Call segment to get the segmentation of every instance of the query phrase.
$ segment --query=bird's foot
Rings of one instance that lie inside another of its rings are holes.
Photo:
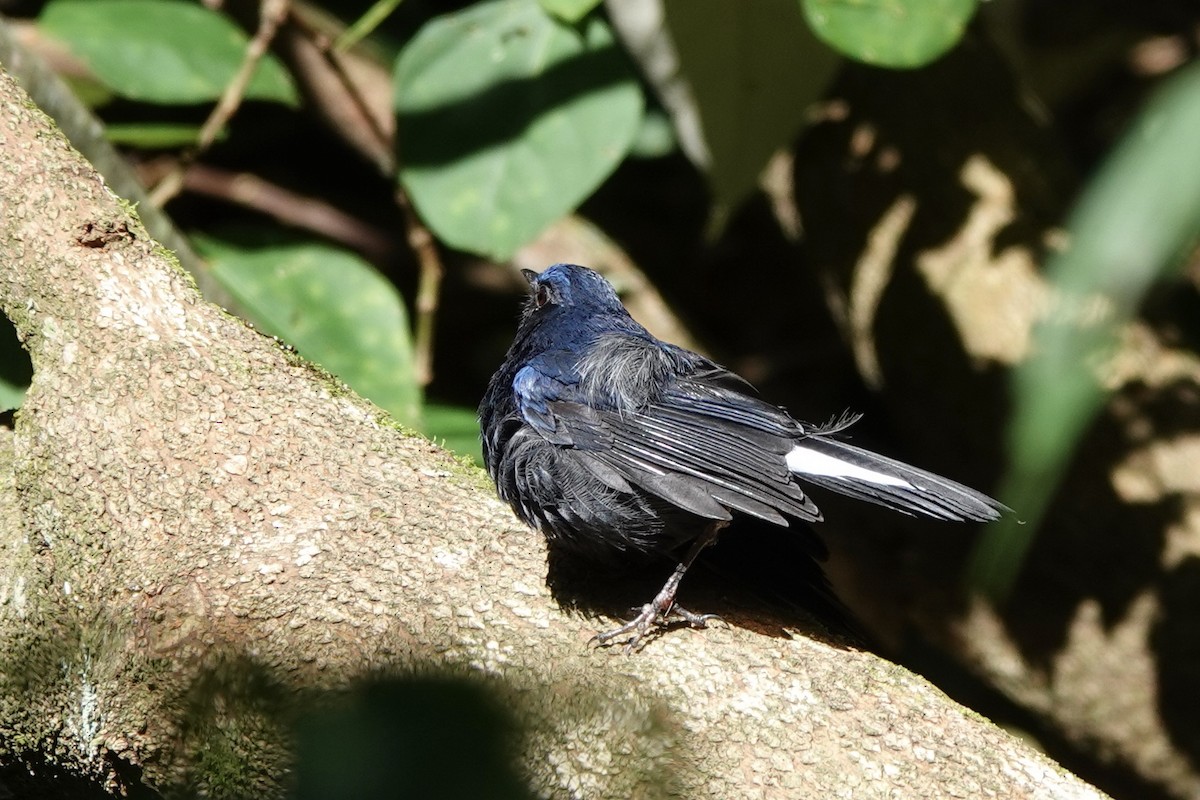
[[[716,614],[697,614],[674,604],[679,585],[685,573],[700,552],[714,541],[727,522],[717,519],[707,527],[702,535],[693,542],[683,561],[679,563],[660,591],[651,602],[644,605],[634,619],[613,630],[596,634],[592,640],[603,647],[618,641],[624,641],[626,654],[636,651],[644,636],[655,626],[665,628],[676,622],[682,622],[696,628],[705,628],[710,619],[720,619]]]
[[[633,619],[622,625],[609,631],[599,632],[592,637],[591,641],[603,647],[622,641],[626,642],[624,650],[627,654],[634,651],[645,635],[657,624],[661,623],[662,615],[653,603],[647,603]]]
[[[666,628],[677,623],[682,623],[695,628],[705,628],[710,620],[722,621],[718,615],[709,613],[703,614],[693,612],[672,603],[665,608],[661,608],[657,603],[651,602],[643,606],[637,616],[619,627],[609,631],[598,633],[590,640],[601,646],[607,646],[620,642],[625,642],[624,652],[628,654],[637,650],[644,637],[655,627]]]

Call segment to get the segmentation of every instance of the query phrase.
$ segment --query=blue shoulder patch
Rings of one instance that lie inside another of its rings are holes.
[[[554,433],[557,426],[553,415],[547,406],[550,402],[562,399],[566,387],[563,382],[542,372],[536,365],[536,361],[520,369],[514,378],[512,386],[518,411],[526,422],[541,433],[548,435]]]

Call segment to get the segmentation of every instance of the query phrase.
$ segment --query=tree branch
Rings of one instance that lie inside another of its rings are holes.
[[[765,636],[744,628],[673,632],[632,657],[588,647],[586,626],[560,612],[543,586],[545,554],[538,535],[517,526],[474,468],[465,467],[425,441],[398,430],[378,411],[267,338],[201,300],[192,283],[6,75],[0,78],[0,303],[16,325],[36,366],[33,385],[12,433],[0,445],[0,750],[7,771],[36,764],[116,790],[131,788],[136,773],[150,786],[196,793],[278,795],[287,782],[286,716],[312,689],[340,687],[365,676],[438,669],[472,672],[507,696],[526,733],[522,769],[542,796],[626,797],[667,792],[685,797],[907,796],[1096,797],[1100,795],[1030,748],[954,704],[920,678],[866,653],[842,650],[803,637]],[[238,704],[235,680],[220,681],[232,665],[250,665],[277,689],[278,710]],[[218,701],[196,704],[195,689],[216,683]],[[225,753],[216,776],[211,753]]]

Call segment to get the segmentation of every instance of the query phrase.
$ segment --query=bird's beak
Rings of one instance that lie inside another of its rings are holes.
[[[529,269],[521,269],[522,274],[529,284],[531,288],[534,287],[539,276],[539,273]]]

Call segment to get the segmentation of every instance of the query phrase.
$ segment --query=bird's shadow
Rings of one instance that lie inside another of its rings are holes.
[[[785,529],[741,519],[725,530],[716,544],[703,551],[682,582],[677,603],[695,614],[715,614],[723,623],[769,637],[790,638],[796,633],[842,649],[873,649],[867,635],[833,593],[819,563],[826,551],[817,536],[804,526]],[[600,631],[618,626],[599,617],[627,621],[658,593],[677,562],[666,558],[641,563],[597,564],[551,542],[548,551],[547,584],[553,597],[566,612],[594,621]],[[673,620],[652,630],[640,642],[639,647],[689,624],[683,620]]]

